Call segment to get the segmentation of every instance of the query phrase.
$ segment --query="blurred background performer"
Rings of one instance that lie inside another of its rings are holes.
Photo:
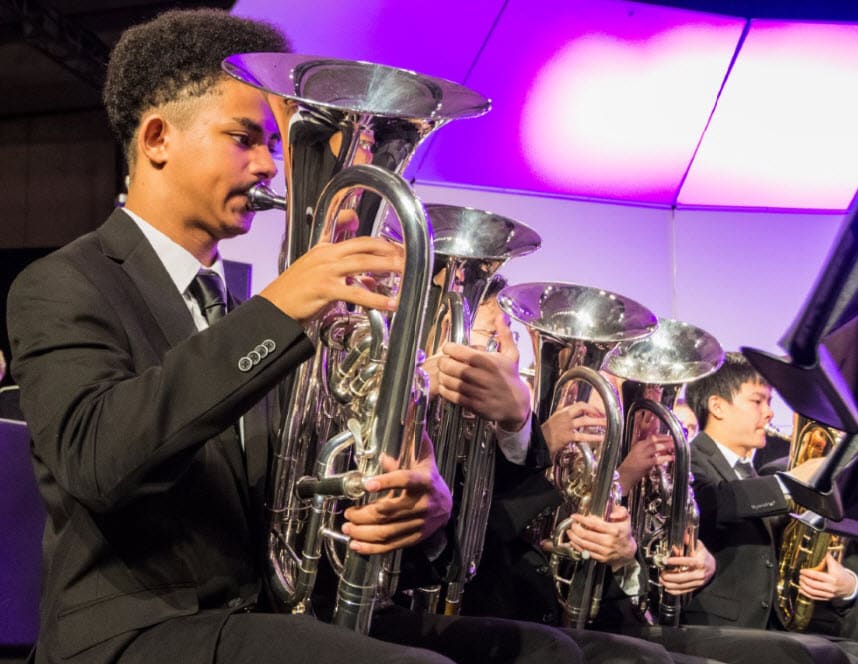
[[[528,536],[527,527],[541,513],[554,510],[559,502],[558,490],[544,477],[553,453],[572,440],[599,442],[602,435],[583,432],[588,427],[604,427],[605,419],[599,406],[577,403],[562,409],[540,428],[531,413],[529,388],[519,374],[517,349],[506,314],[497,307],[496,296],[503,284],[496,277],[477,313],[470,347],[449,343],[443,347],[443,356],[430,359],[432,381],[442,396],[469,409],[479,415],[503,423],[496,431],[501,454],[496,457],[496,479],[483,557],[474,579],[467,584],[462,602],[463,614],[521,619],[559,626],[562,618],[546,551]],[[608,522],[595,516],[582,517],[573,525],[572,541],[591,550],[594,558],[606,563],[621,577],[627,565],[637,581],[640,569],[635,560],[636,549],[626,508],[617,506]],[[581,646],[588,662],[696,662],[704,660],[668,652],[662,646],[634,637],[591,630],[563,628]],[[476,348],[491,337],[499,342],[498,352],[490,353]],[[623,600],[627,596],[614,583],[608,593]]]

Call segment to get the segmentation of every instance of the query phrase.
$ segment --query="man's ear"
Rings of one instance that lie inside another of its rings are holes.
[[[709,416],[713,417],[716,419],[723,419],[724,415],[724,408],[725,402],[723,398],[717,394],[709,395],[707,402],[707,409]]]
[[[137,135],[137,141],[138,159],[145,159],[156,168],[162,167],[167,162],[171,125],[162,114],[151,113],[143,117]]]

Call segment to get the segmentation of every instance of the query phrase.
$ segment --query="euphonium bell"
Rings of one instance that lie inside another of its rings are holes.
[[[343,169],[356,164],[372,164],[397,174],[402,173],[420,143],[434,130],[452,120],[480,116],[489,110],[490,102],[483,96],[461,85],[401,69],[369,63],[285,53],[251,53],[231,56],[224,61],[224,70],[236,78],[266,92],[283,139],[286,186],[287,232],[281,257],[281,268],[289,265],[309,249],[317,202],[322,190],[332,177]],[[364,201],[359,214],[359,235],[369,235],[378,205],[376,201]]]
[[[650,434],[669,434],[673,440],[674,454],[672,462],[653,467],[629,493],[628,504],[634,534],[650,573],[650,593],[638,599],[639,612],[650,619],[654,608],[660,624],[677,625],[679,620],[680,599],[663,591],[659,577],[667,558],[674,555],[689,555],[695,548],[699,514],[690,483],[690,449],[681,424],[672,411],[682,386],[713,373],[723,362],[724,352],[715,338],[700,328],[672,319],[659,319],[658,329],[647,338],[619,345],[607,355],[604,365],[605,370],[623,380],[621,391],[626,418],[622,455],[627,456],[633,445],[643,442]]]
[[[567,532],[574,512],[608,517],[614,501],[619,498],[616,471],[622,439],[622,407],[613,387],[599,372],[606,354],[618,343],[648,336],[655,330],[657,322],[653,313],[635,301],[608,291],[565,283],[529,283],[507,287],[499,295],[500,306],[514,319],[525,325],[531,333],[535,350],[534,410],[540,423],[548,419],[557,409],[577,401],[588,401],[594,389],[604,406],[607,423],[602,444],[594,451],[586,444],[567,445],[554,459],[553,480],[562,497],[562,503],[555,511],[549,536],[551,542],[551,566],[557,592],[568,622],[582,628],[598,611],[605,571],[605,565],[583,557],[568,544]],[[534,527],[536,540],[546,539],[545,527],[540,523]]]
[[[364,556],[342,547],[344,535],[335,528],[335,499],[371,500],[361,488],[365,478],[381,473],[381,457],[389,457],[406,466],[421,438],[425,415],[425,375],[416,368],[431,273],[432,231],[423,208],[400,174],[420,142],[434,129],[453,119],[480,115],[488,110],[490,102],[480,95],[454,83],[380,65],[282,53],[252,53],[227,57],[223,66],[230,75],[265,92],[283,138],[286,188],[287,231],[280,259],[281,271],[319,242],[372,234],[403,242],[406,266],[399,281],[376,277],[377,286],[400,296],[396,314],[335,308],[308,332],[318,342],[315,359],[307,362],[284,387],[280,441],[269,480],[269,576],[275,597],[290,611],[307,611],[322,547],[340,576],[333,622],[366,633],[377,595],[396,576],[394,556]],[[252,193],[254,207],[281,206],[277,197]],[[387,216],[392,216],[400,223],[391,225]],[[358,470],[345,472],[352,463]]]

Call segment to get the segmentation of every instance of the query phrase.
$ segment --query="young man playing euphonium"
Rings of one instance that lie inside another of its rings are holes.
[[[218,243],[250,230],[247,190],[275,176],[274,153],[281,137],[263,93],[224,74],[220,62],[233,52],[288,51],[286,39],[273,27],[210,10],[170,12],[125,32],[111,56],[104,95],[108,114],[128,158],[130,178],[126,208],[115,211],[101,227],[26,269],[9,294],[9,329],[14,353],[13,372],[21,387],[22,403],[33,437],[33,462],[48,514],[44,543],[45,573],[36,661],[96,664],[170,662],[188,664],[282,662],[449,662],[448,657],[472,662],[579,661],[578,648],[567,638],[521,623],[391,615],[372,624],[376,635],[439,652],[387,643],[301,615],[271,613],[266,566],[266,476],[275,443],[269,392],[315,351],[303,328],[330,304],[340,300],[389,312],[397,303],[353,283],[355,274],[402,272],[404,255],[394,243],[366,237],[313,247],[257,295],[241,305],[225,291]],[[353,551],[370,555],[410,546],[412,551],[448,521],[451,495],[437,473],[430,443],[410,469],[391,469],[364,484],[379,499],[347,510],[345,529]]]

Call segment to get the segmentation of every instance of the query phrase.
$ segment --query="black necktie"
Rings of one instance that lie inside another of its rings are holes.
[[[219,275],[211,270],[201,270],[196,276],[189,288],[190,292],[196,299],[208,324],[211,325],[226,315],[226,294],[224,285]]]
[[[757,475],[750,461],[739,460],[734,465],[734,470],[740,479],[746,479],[756,477]]]

